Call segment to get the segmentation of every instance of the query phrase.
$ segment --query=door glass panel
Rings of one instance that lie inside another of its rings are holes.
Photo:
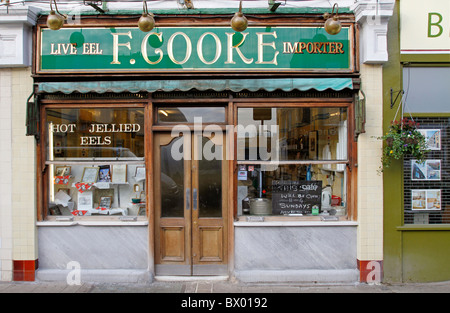
[[[194,123],[194,118],[199,118],[199,123],[201,118],[201,123],[225,123],[225,107],[159,107],[157,116],[158,120],[157,123]]]
[[[222,217],[222,162],[221,158],[222,154],[222,146],[216,145],[209,139],[203,136],[203,145],[202,143],[203,151],[202,157],[198,162],[198,175],[199,197],[199,217]]]
[[[178,140],[183,140],[183,136],[175,139],[169,144],[160,148],[161,172],[160,184],[161,192],[161,217],[184,217],[184,199],[183,195],[184,185],[184,163],[183,159],[177,160],[173,158],[171,152],[172,146],[176,144]],[[183,145],[181,145],[180,153],[183,153],[182,149]]]

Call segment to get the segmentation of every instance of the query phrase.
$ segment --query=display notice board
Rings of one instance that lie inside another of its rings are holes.
[[[312,214],[313,209],[320,211],[321,205],[322,181],[282,181],[274,180],[272,184],[272,204],[273,214],[277,215],[298,214]]]

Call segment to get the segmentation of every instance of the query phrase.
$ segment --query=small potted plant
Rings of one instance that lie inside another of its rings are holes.
[[[428,151],[425,136],[416,128],[420,125],[411,119],[404,118],[400,121],[396,120],[392,121],[388,132],[383,136],[378,138],[385,142],[381,161],[382,161],[382,165],[380,169],[382,171],[390,166],[393,159],[400,159],[406,155],[415,159],[420,163],[425,162],[425,156]]]

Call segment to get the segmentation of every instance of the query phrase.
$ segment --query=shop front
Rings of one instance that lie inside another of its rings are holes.
[[[450,214],[449,163],[448,153],[449,147],[449,122],[450,112],[448,104],[449,92],[447,84],[450,73],[450,39],[445,34],[448,30],[448,25],[444,21],[450,19],[449,4],[443,1],[432,1],[418,10],[419,1],[411,1],[408,5],[397,1],[395,14],[397,18],[392,20],[392,29],[399,29],[389,35],[391,63],[384,70],[384,86],[386,94],[393,94],[392,100],[386,97],[384,105],[385,130],[388,131],[389,123],[394,120],[401,121],[404,117],[426,138],[426,152],[422,161],[411,155],[405,155],[401,160],[397,160],[384,174],[385,189],[390,191],[385,198],[385,282],[428,282],[445,281],[450,279],[450,271],[446,265],[450,260],[449,246],[450,234]],[[401,95],[394,101],[397,94]]]
[[[168,276],[204,276],[233,277],[246,282],[264,281],[351,282],[360,280],[357,264],[361,257],[361,226],[358,222],[358,189],[367,187],[357,179],[358,167],[365,164],[358,157],[358,136],[364,132],[365,115],[358,58],[358,26],[351,11],[342,9],[339,16],[343,26],[339,34],[331,35],[323,30],[323,11],[269,15],[256,9],[248,18],[250,25],[244,32],[235,32],[229,26],[229,19],[209,12],[189,13],[186,19],[168,11],[155,12],[158,26],[147,33],[130,24],[136,16],[109,16],[103,19],[87,15],[81,17],[80,24],[54,31],[45,26],[46,15],[37,20],[34,66],[35,94],[28,106],[28,135],[35,135],[37,144],[38,280],[66,279],[76,269],[85,280],[147,281]]]

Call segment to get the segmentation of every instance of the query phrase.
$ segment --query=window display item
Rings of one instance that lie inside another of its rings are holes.
[[[93,208],[93,192],[91,191],[85,191],[87,192],[79,193],[78,194],[78,210],[89,210]]]
[[[106,196],[100,198],[100,204],[99,206],[103,208],[107,208],[107,209],[111,208],[112,201],[112,197]]]
[[[332,194],[331,187],[329,186],[325,186],[327,187],[323,188],[321,197],[322,201],[321,200],[322,208],[323,210],[327,210],[331,209],[331,204]]]
[[[112,167],[112,182],[118,184],[127,182],[127,165],[125,164],[114,164]]]
[[[83,176],[82,177],[81,182],[86,183],[93,183],[97,182],[98,177],[99,169],[98,167],[85,167],[83,172]]]
[[[250,214],[255,215],[268,215],[272,214],[272,204],[270,200],[271,199],[261,198],[253,198],[249,200],[250,204]]]
[[[110,167],[109,165],[99,166],[99,171],[98,182],[110,182],[111,180],[111,176]]]

